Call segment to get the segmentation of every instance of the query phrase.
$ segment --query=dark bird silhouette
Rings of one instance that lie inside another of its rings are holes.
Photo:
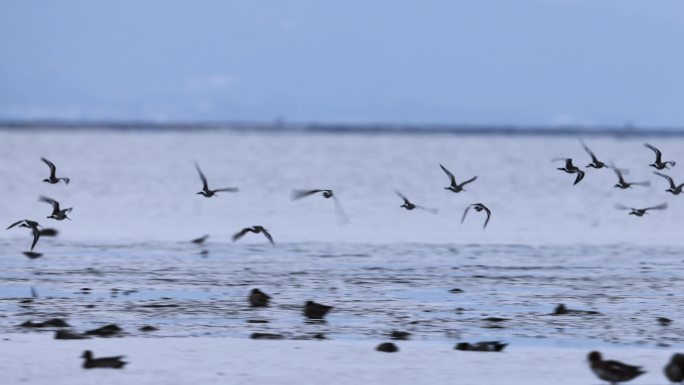
[[[249,227],[242,229],[239,233],[234,234],[232,238],[233,242],[237,241],[249,232],[256,233],[254,234],[262,233],[269,241],[274,247],[275,243],[271,235],[264,227],[258,225],[256,226]]]
[[[556,168],[569,174],[577,174],[576,178],[573,185],[577,185],[585,176],[585,172],[580,169],[573,164],[571,158],[558,158],[553,161],[560,160],[565,160],[565,167],[561,168]]]
[[[663,162],[662,159],[662,154],[660,150],[659,150],[655,147],[645,142],[644,146],[650,149],[655,152],[656,158],[654,163],[650,164],[650,166],[655,168],[659,170],[662,170],[666,168],[669,168],[668,165],[675,167],[676,162],[672,161],[667,161]]]
[[[50,169],[50,174],[49,178],[43,180],[43,182],[48,182],[46,183],[55,184],[60,182],[58,181],[64,181],[65,184],[69,184],[70,180],[69,178],[64,177],[60,178],[56,177],[56,166],[51,162],[43,157],[40,159],[45,163],[47,164]]]
[[[40,257],[44,254],[31,251],[25,251],[21,253],[30,259],[35,259]]]
[[[588,168],[592,168],[599,169],[608,167],[605,163],[599,160],[596,156],[588,147],[584,142],[585,141],[581,141],[581,143],[585,151],[589,154],[592,159],[592,162],[586,166]]]
[[[53,211],[51,215],[46,217],[57,220],[71,219],[67,217],[66,213],[71,212],[74,208],[60,209],[60,203],[55,200],[44,196],[40,196],[39,201],[48,203],[52,205]]]
[[[410,211],[416,209],[424,210],[433,214],[435,214],[439,211],[436,209],[422,207],[424,206],[417,205],[411,202],[402,194],[399,191],[395,190],[395,193],[405,202],[399,207],[405,208],[405,209]]]
[[[83,368],[87,369],[98,368],[110,368],[119,369],[124,367],[128,363],[122,360],[123,356],[106,357],[98,358],[93,358],[93,354],[89,349],[83,352],[81,358],[85,359],[83,364]]]
[[[460,184],[457,183],[454,175],[446,168],[441,164],[440,165],[441,169],[445,172],[450,179],[450,186],[444,188],[458,194],[460,191],[465,191],[464,186],[476,180],[477,176],[472,177],[472,178],[465,181]]]
[[[600,314],[599,312],[595,311],[584,310],[572,309],[566,307],[566,305],[561,303],[557,305],[552,314],[553,315],[596,315]]]
[[[40,224],[36,222],[31,220],[25,219],[26,220],[21,220],[14,223],[10,225],[7,229],[9,229],[16,226],[20,227],[31,228],[33,235],[33,240],[31,248],[31,252],[33,250],[40,236],[40,232],[38,228]]]
[[[304,308],[304,314],[307,318],[314,319],[323,319],[326,315],[334,307],[330,306],[321,304],[311,301],[306,301]]]
[[[622,205],[616,205],[616,208],[622,210],[631,210],[631,212],[627,215],[634,215],[638,217],[642,217],[643,215],[647,214],[647,211],[652,210],[663,210],[667,208],[667,203],[663,203],[661,204],[656,206],[645,208],[638,209],[634,208],[627,207]]]
[[[684,354],[676,353],[671,358],[670,362],[664,367],[664,371],[665,375],[671,382],[676,383],[682,384],[684,381]]]
[[[486,341],[482,342],[479,342],[472,344],[466,342],[462,342],[457,344],[454,349],[456,350],[467,351],[490,352],[499,352],[503,350],[508,344],[500,341]]]
[[[191,242],[195,244],[203,244],[209,237],[209,235],[204,235],[204,236],[194,239]]]
[[[484,210],[487,216],[485,221],[483,225],[483,229],[486,228],[491,216],[491,212],[489,208],[487,208],[484,204],[480,203],[476,203],[468,206],[465,210],[462,217],[461,223],[463,223],[465,219],[470,208],[473,208],[475,211],[480,212]]]
[[[297,200],[319,193],[326,199],[332,198],[335,206],[335,210],[336,218],[338,225],[345,225],[350,222],[337,197],[332,190],[328,189],[313,189],[311,190],[293,190],[291,196],[291,200]]]
[[[612,384],[629,381],[646,372],[639,367],[625,364],[617,361],[609,360],[603,360],[601,354],[595,350],[588,354],[588,358],[592,372],[601,379],[609,382]]]
[[[623,176],[622,170],[614,166],[610,166],[614,171],[618,177],[618,183],[613,186],[621,189],[625,189],[630,188],[634,185],[641,186],[650,186],[650,182],[649,181],[641,182],[626,182]]]
[[[60,232],[56,229],[52,228],[44,228],[39,231],[40,236],[47,237],[56,237],[59,233]]]
[[[209,189],[207,180],[205,176],[198,165],[199,164],[195,164],[197,170],[203,185],[202,191],[196,193],[199,195],[203,195],[205,197],[210,197],[214,196],[218,192],[237,192],[239,189],[236,187],[225,188],[217,189],[213,190]]]
[[[664,178],[667,180],[670,186],[666,191],[671,193],[674,195],[679,195],[682,191],[683,186],[684,188],[684,183],[677,185],[676,185],[671,177],[667,175],[654,171],[654,175],[655,174]]]
[[[260,290],[261,289],[256,288],[251,290],[251,292],[248,298],[249,302],[252,307],[263,307],[268,306],[271,297]]]

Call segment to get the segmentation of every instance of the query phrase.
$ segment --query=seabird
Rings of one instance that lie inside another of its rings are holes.
[[[676,383],[680,383],[684,382],[684,354],[676,353],[671,358],[670,362],[664,367],[664,371],[665,375],[671,382]]]
[[[209,235],[205,235],[199,238],[194,239],[190,242],[200,245],[198,244],[203,244],[209,237]]]
[[[655,152],[656,158],[655,162],[649,165],[659,170],[662,170],[666,168],[670,168],[667,166],[669,165],[674,167],[676,163],[673,161],[668,161],[662,162],[662,154],[660,150],[659,150],[655,147],[645,142],[644,146],[650,149]]]
[[[672,193],[673,195],[677,195],[681,193],[684,186],[684,183],[677,185],[676,185],[671,177],[667,175],[654,171],[654,175],[655,174],[664,178],[669,182],[670,186],[670,188],[664,191],[666,191]]]
[[[59,203],[55,200],[44,196],[40,196],[39,201],[48,203],[52,205],[53,211],[51,215],[45,218],[49,218],[57,220],[71,219],[67,217],[66,213],[72,211],[72,208],[62,209],[61,211]]]
[[[437,209],[427,208],[415,204],[411,202],[402,194],[397,190],[395,190],[395,192],[404,202],[400,207],[405,208],[405,209],[410,211],[416,209],[420,209],[429,212],[433,214],[435,214],[439,211]]]
[[[218,189],[213,190],[209,189],[206,177],[201,170],[197,163],[195,163],[196,168],[201,179],[203,184],[203,190],[196,194],[202,195],[206,197],[210,197],[214,196],[218,192],[237,192],[239,188],[235,187]]]
[[[263,307],[268,306],[269,301],[271,297],[263,292],[259,288],[254,288],[251,292],[248,298],[249,302],[252,307]]]
[[[7,229],[9,229],[16,226],[21,227],[31,228],[33,235],[33,242],[31,248],[31,252],[36,244],[40,236],[40,232],[38,228],[40,225],[36,222],[28,219],[24,219],[16,222],[10,225]]]
[[[121,360],[124,356],[105,357],[99,358],[93,358],[93,354],[89,349],[83,352],[81,358],[85,359],[83,364],[83,368],[87,369],[98,368],[112,368],[119,369],[123,367],[128,363]]]
[[[591,156],[592,160],[592,162],[585,167],[590,168],[600,169],[603,168],[608,167],[605,163],[599,160],[598,159],[595,155],[581,139],[581,143],[585,151]]]
[[[270,233],[262,226],[256,225],[257,226],[248,227],[243,229],[232,237],[233,242],[237,241],[249,232],[256,233],[254,234],[262,233],[269,241],[275,247],[275,243]]]
[[[508,344],[500,341],[485,341],[472,344],[465,342],[458,343],[454,348],[456,350],[467,351],[490,352],[499,352],[503,350]]]
[[[621,205],[616,205],[616,208],[622,210],[630,210],[632,211],[628,214],[630,215],[634,215],[638,217],[641,217],[646,214],[648,210],[662,210],[667,208],[667,203],[663,203],[661,204],[656,206],[645,208],[640,209],[632,208]]]
[[[592,372],[601,379],[609,382],[612,384],[629,381],[646,372],[639,367],[625,364],[621,362],[610,360],[604,361],[600,353],[596,351],[592,351],[588,356],[588,358]]]
[[[618,177],[619,179],[618,183],[613,187],[615,187],[623,189],[632,188],[630,187],[634,185],[643,186],[650,186],[650,182],[649,181],[641,182],[627,182],[625,181],[621,170],[615,166],[611,166],[611,167],[614,171]]]
[[[478,178],[475,176],[470,179],[465,181],[459,185],[456,181],[454,175],[446,168],[441,164],[440,165],[441,169],[445,172],[450,179],[450,186],[444,188],[451,191],[455,193],[458,193],[462,191],[465,191],[464,188],[465,185],[474,181]]]
[[[569,174],[577,174],[576,178],[573,184],[574,185],[578,184],[584,177],[585,176],[585,172],[580,169],[573,164],[571,158],[559,158],[553,160],[565,160],[565,167],[561,168],[557,168],[557,170],[560,170],[565,172]]]
[[[337,197],[332,190],[328,189],[314,189],[310,190],[293,190],[291,196],[291,200],[297,200],[319,193],[326,199],[332,198],[335,206],[335,212],[338,225],[345,225],[350,222]]]
[[[306,301],[304,308],[304,314],[307,318],[314,319],[324,319],[325,315],[334,307],[326,305],[317,303],[313,301]]]
[[[51,162],[43,157],[40,157],[42,161],[47,164],[50,169],[50,174],[49,178],[43,180],[43,182],[48,182],[46,183],[55,184],[60,182],[58,181],[64,181],[65,184],[69,184],[70,180],[70,179],[65,177],[61,178],[56,177],[56,166]]]
[[[470,208],[472,207],[475,211],[480,212],[484,210],[486,213],[487,217],[482,228],[485,229],[490,219],[491,213],[490,209],[483,204],[481,203],[476,203],[470,205],[466,208],[462,217],[461,223],[463,223]]]

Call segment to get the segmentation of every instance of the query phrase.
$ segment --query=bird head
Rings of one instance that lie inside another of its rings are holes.
[[[88,359],[92,359],[92,352],[89,350],[85,350],[87,351],[84,351],[81,357],[82,358]]]
[[[594,362],[599,362],[603,359],[602,358],[601,354],[597,351],[593,351],[589,353],[588,357],[588,361],[593,363]]]

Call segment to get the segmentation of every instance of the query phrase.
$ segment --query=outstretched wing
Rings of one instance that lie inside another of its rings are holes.
[[[58,212],[60,211],[59,204],[58,202],[53,199],[44,196],[40,196],[39,199],[39,201],[48,203],[52,205],[53,209],[53,210]]]
[[[487,217],[484,223],[483,228],[483,229],[486,228],[491,216],[491,212],[489,208],[481,204],[480,205],[484,210],[486,213]]]
[[[661,163],[661,158],[662,156],[661,151],[656,148],[648,143],[645,143],[644,146],[650,149],[655,152],[656,158],[655,164],[656,163]]]
[[[271,235],[268,231],[264,229],[262,232],[264,235],[269,241],[272,245],[273,246],[275,246],[275,243]]]
[[[464,212],[461,220],[461,223],[463,223],[466,217],[468,212],[473,205],[472,204],[468,206],[467,207]]]
[[[208,190],[208,185],[207,180],[205,176],[201,170],[197,163],[195,163],[196,168],[199,175],[203,184],[203,190]]]
[[[14,223],[7,227],[7,229],[9,229],[18,225],[21,224],[21,223],[27,221],[25,220],[21,220],[19,221],[18,221]]]
[[[438,213],[438,209],[431,208],[427,208],[422,206],[416,205],[416,208],[426,211],[433,214],[437,214]]]
[[[461,185],[461,187],[465,186],[465,185],[474,181],[477,179],[477,176],[474,176],[474,177],[468,180],[464,181]]]
[[[662,204],[655,206],[647,208],[645,209],[648,210],[662,210],[667,208],[668,207],[667,203],[662,203]]]
[[[615,207],[616,209],[621,210],[633,210],[630,208],[620,204],[616,204]]]
[[[675,184],[672,178],[669,176],[656,171],[653,173],[664,178],[669,182],[671,188],[676,188]]]
[[[346,225],[350,223],[350,221],[342,207],[342,206],[338,199],[336,195],[332,195],[334,196],[332,197],[334,202],[337,224],[341,226]]]
[[[611,165],[610,168],[612,168],[616,174],[619,179],[619,182],[622,184],[626,183],[624,180],[623,175],[620,169],[615,166],[616,165]]]
[[[395,190],[395,193],[403,200],[405,204],[409,204],[410,202],[406,197],[397,190]]]
[[[239,188],[235,187],[231,187],[229,188],[225,188],[214,190],[216,192],[238,192],[239,190]]]
[[[43,157],[41,157],[41,160],[49,166],[51,177],[54,178],[55,176],[56,170],[56,166],[51,162]]]
[[[322,191],[324,191],[319,189],[315,189],[313,190],[293,190],[291,194],[291,199],[294,200],[302,199],[303,198],[314,194]]]
[[[32,252],[34,248],[37,243],[40,236],[40,232],[37,227],[32,227],[33,237],[34,237],[33,240],[31,248],[31,250]]]
[[[441,169],[447,174],[450,179],[451,183],[452,184],[456,184],[456,181],[454,175],[447,169],[441,164],[440,165]]]
[[[577,185],[584,177],[585,176],[585,172],[581,170],[578,170],[576,171],[577,175],[575,182],[574,181],[573,185]]]
[[[251,228],[244,228],[239,232],[233,235],[232,238],[233,243],[241,238],[247,233],[251,231]]]

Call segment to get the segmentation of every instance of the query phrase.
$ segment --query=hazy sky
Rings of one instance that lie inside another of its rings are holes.
[[[181,120],[270,120],[280,118],[297,121],[504,124],[578,124],[684,126],[684,0],[480,0],[474,1],[322,0],[180,1],[176,0],[58,1],[9,0],[0,2],[0,119],[29,118]]]

